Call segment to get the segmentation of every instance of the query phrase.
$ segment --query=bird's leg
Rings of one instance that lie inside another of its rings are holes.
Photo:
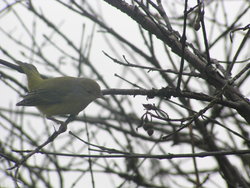
[[[60,127],[59,128],[58,132],[65,132],[67,130],[67,126],[69,123],[75,119],[75,115],[70,115],[66,120],[65,122],[62,122]]]
[[[65,122],[67,124],[74,120],[76,116],[77,115],[70,115]]]
[[[58,124],[63,124],[64,122],[56,119],[52,117],[48,116],[46,116],[46,118],[53,121]]]
[[[67,129],[67,125],[72,121],[75,119],[75,115],[70,115],[66,120],[65,122],[58,120],[52,117],[48,117],[48,115],[46,118],[53,121],[58,124],[60,124],[60,126],[58,130],[58,132],[60,132],[61,133],[66,131]]]

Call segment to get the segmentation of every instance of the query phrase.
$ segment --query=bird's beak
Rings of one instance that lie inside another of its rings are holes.
[[[101,93],[99,97],[97,98],[100,98],[104,100],[106,100],[106,99],[102,93]]]

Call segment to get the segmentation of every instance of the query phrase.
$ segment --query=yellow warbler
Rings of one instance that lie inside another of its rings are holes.
[[[24,99],[16,104],[18,106],[35,106],[44,114],[49,117],[55,115],[60,115],[64,114],[77,115],[81,111],[87,107],[91,102],[98,98],[103,98],[101,91],[100,86],[93,80],[87,78],[63,77],[50,78],[46,79],[42,78],[35,66],[27,63],[17,62],[27,76],[29,93],[24,97]]]

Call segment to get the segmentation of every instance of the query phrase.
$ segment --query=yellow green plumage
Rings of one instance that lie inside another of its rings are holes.
[[[86,78],[64,77],[50,78],[46,79],[42,78],[38,71],[33,65],[19,62],[19,64],[27,76],[29,93],[27,94],[21,102],[17,103],[17,106],[35,106],[43,113],[48,116],[67,114],[76,115],[85,108],[86,108],[89,103],[98,98],[102,97],[100,87],[94,80]]]

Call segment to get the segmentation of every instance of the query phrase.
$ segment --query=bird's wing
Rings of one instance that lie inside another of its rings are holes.
[[[78,82],[80,81],[76,81],[77,79],[69,77],[60,77],[58,78],[46,79],[39,85],[38,89],[35,90],[29,93],[25,96],[23,100],[18,103],[17,102],[17,106],[31,106],[48,105],[57,104],[62,102],[66,100],[68,101],[71,98],[80,97],[77,95],[81,95],[81,93],[82,89],[80,84]]]
[[[46,105],[50,105],[59,103],[62,101],[62,97],[60,97],[60,94],[55,90],[47,90],[40,89],[30,92],[25,96],[24,95],[24,99],[16,104],[18,106],[33,106]]]

